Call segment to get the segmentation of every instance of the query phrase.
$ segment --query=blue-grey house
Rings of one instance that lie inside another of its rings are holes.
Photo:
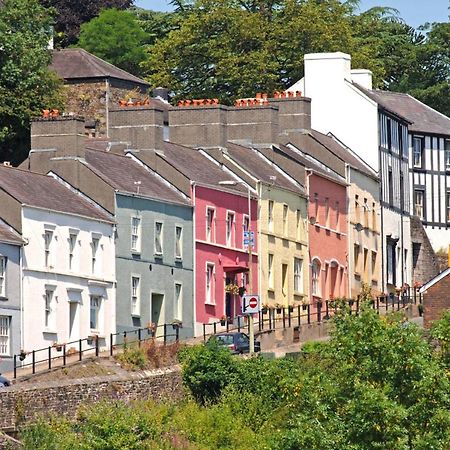
[[[159,325],[171,323],[176,319],[182,322],[180,336],[192,336],[194,319],[193,292],[193,212],[190,200],[187,196],[167,183],[158,175],[148,170],[130,157],[113,153],[110,149],[113,144],[106,139],[100,140],[84,139],[84,120],[73,117],[62,117],[55,120],[39,119],[32,124],[32,150],[29,157],[21,166],[34,171],[46,172],[51,171],[72,185],[113,215],[117,223],[116,240],[116,271],[117,281],[116,304],[116,327],[119,332],[145,327],[153,323]]]
[[[0,373],[11,371],[13,368],[13,355],[20,352],[21,344],[21,287],[20,266],[21,250],[23,242],[19,234],[16,232],[4,222],[0,220]]]

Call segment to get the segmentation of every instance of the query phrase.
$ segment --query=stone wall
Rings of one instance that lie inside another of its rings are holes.
[[[127,402],[134,400],[150,398],[159,401],[181,399],[183,393],[180,368],[171,368],[152,371],[145,371],[121,375],[87,378],[60,383],[62,381],[43,383],[30,387],[18,384],[0,391],[0,431],[12,431],[22,424],[32,421],[38,416],[55,414],[71,418],[75,417],[77,408],[82,404],[95,403],[104,399],[119,400]]]
[[[411,232],[413,267],[413,281],[423,284],[436,276],[440,271],[440,265],[437,257],[433,249],[423,226],[419,218],[411,215]]]
[[[440,319],[444,311],[450,308],[450,275],[447,275],[428,289],[423,295],[423,299],[424,311],[423,315],[424,319],[424,327],[429,329],[433,321]]]

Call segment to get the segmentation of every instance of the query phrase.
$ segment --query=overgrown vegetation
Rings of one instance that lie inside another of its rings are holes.
[[[180,352],[184,383],[193,396],[178,404],[160,405],[149,402],[138,402],[126,406],[120,403],[104,403],[80,410],[76,422],[56,419],[49,423],[41,421],[24,429],[21,435],[26,448],[53,449],[249,449],[367,450],[384,449],[409,450],[442,450],[450,448],[450,368],[444,345],[450,340],[450,312],[434,326],[433,336],[442,344],[437,350],[423,338],[421,330],[398,314],[380,316],[367,305],[359,316],[351,315],[344,309],[334,320],[334,331],[330,341],[308,346],[299,359],[267,360],[261,357],[242,359],[232,357],[228,351],[214,343],[203,346],[187,347]]]
[[[155,338],[142,342],[140,347],[135,343],[125,343],[123,347],[123,352],[118,354],[116,358],[121,364],[125,368],[129,370],[133,370],[152,369],[171,366],[178,363],[178,353],[182,345],[178,342],[168,343],[165,345],[157,342]]]

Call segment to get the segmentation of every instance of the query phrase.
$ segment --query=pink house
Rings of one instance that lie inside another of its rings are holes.
[[[309,206],[308,210],[309,224],[310,277],[311,283],[310,295],[313,304],[320,300],[324,301],[334,298],[348,296],[348,268],[347,259],[348,255],[347,224],[347,212],[346,183],[335,176],[325,174],[308,167],[306,176],[309,199]]]
[[[194,215],[195,220],[196,316],[197,322],[206,323],[216,320],[225,315],[231,319],[240,314],[241,295],[231,292],[226,292],[226,286],[234,285],[245,288],[247,293],[256,292],[258,283],[257,255],[252,256],[253,261],[249,265],[249,255],[243,241],[243,232],[249,229],[255,232],[255,245],[253,252],[257,253],[257,203],[255,199],[250,199],[251,211],[249,222],[249,210],[247,192],[241,192],[193,183],[192,197],[195,203]],[[252,280],[250,285],[250,270]]]

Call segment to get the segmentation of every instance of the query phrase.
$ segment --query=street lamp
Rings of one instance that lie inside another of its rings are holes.
[[[251,230],[251,194],[249,185],[243,181],[226,180],[217,182],[219,185],[230,186],[236,186],[240,184],[244,185],[247,189],[248,211],[248,215],[249,219],[248,224],[248,229],[247,229],[249,237],[248,241],[249,269],[248,273],[249,277],[248,281],[249,287],[251,293],[253,292],[252,283],[252,253]],[[254,325],[253,314],[248,314],[249,322],[249,353],[254,355]]]

